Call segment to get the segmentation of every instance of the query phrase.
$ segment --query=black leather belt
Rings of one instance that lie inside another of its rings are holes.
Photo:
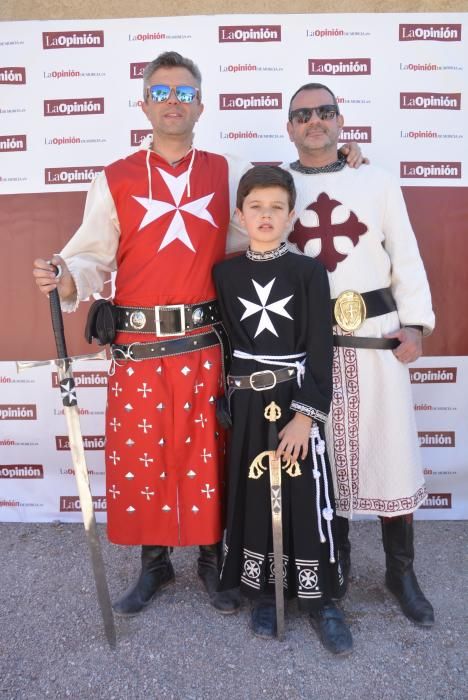
[[[157,335],[159,337],[179,335],[184,335],[188,331],[208,326],[220,321],[219,307],[216,299],[194,304],[180,304],[149,307],[115,306],[117,331]]]
[[[366,311],[366,319],[382,315],[397,310],[396,304],[390,288],[383,288],[359,294],[364,300]],[[334,314],[334,307],[337,299],[332,299],[331,304],[332,302],[333,323],[336,324],[337,320]]]
[[[256,391],[260,391],[274,388],[276,384],[288,381],[296,377],[296,368],[285,367],[277,370],[270,370],[270,369],[258,371],[248,375],[237,376],[229,375],[227,379],[228,387],[234,389],[252,389]]]
[[[400,345],[400,341],[396,338],[383,338],[363,337],[343,335],[333,335],[333,342],[334,346],[341,347],[364,348],[371,349],[394,349]]]
[[[111,351],[113,359],[117,361],[122,360],[136,360],[153,359],[189,353],[220,344],[220,335],[213,330],[209,332],[170,340],[145,343],[134,343],[125,345],[115,344],[111,346]]]

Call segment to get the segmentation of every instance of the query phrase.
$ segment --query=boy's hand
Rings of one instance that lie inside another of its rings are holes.
[[[341,146],[340,151],[346,158],[347,165],[352,168],[359,168],[363,164],[369,164],[369,159],[363,156],[360,146],[355,142],[351,142]]]
[[[294,417],[279,433],[280,442],[276,451],[276,458],[284,457],[294,462],[301,456],[304,460],[307,455],[308,451],[310,432],[312,425],[312,419],[300,413],[296,413]]]

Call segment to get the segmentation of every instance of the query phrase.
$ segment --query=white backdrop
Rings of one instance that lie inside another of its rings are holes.
[[[468,149],[462,95],[467,95],[467,15],[345,14],[341,15],[212,16],[106,20],[1,23],[0,28],[0,194],[67,192],[86,189],[93,176],[105,165],[135,148],[149,127],[141,110],[141,71],[145,64],[164,50],[176,50],[194,59],[202,70],[205,111],[196,131],[196,145],[207,150],[234,153],[256,162],[279,162],[297,157],[285,132],[289,96],[304,82],[324,82],[335,91],[347,125],[342,138],[358,141],[373,162],[385,164],[407,186],[467,187]],[[51,367],[42,367],[18,376],[14,363],[0,363],[0,521],[78,520],[76,490],[61,403]],[[430,499],[418,518],[468,518],[468,441],[466,427],[468,357],[433,357],[421,359],[412,369],[415,408]],[[106,362],[94,361],[75,365],[83,431],[98,518],[104,519],[106,506],[103,459]]]

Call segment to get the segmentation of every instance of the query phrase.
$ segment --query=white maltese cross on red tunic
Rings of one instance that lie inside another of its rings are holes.
[[[145,208],[146,212],[139,226],[140,230],[156,220],[166,213],[174,211],[174,215],[159,247],[158,252],[176,240],[179,240],[193,252],[196,252],[186,227],[186,223],[181,212],[186,212],[200,219],[207,221],[216,228],[218,228],[207,208],[215,192],[186,203],[180,206],[180,202],[186,187],[188,176],[186,172],[177,177],[172,175],[161,168],[157,168],[173,197],[173,203],[159,200],[133,196],[135,200]]]

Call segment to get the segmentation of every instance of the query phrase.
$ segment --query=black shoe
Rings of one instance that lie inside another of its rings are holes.
[[[352,636],[349,628],[345,622],[343,612],[332,603],[328,602],[321,608],[317,611],[310,613],[309,618],[312,625],[319,637],[322,644],[327,650],[336,655],[344,656],[350,654],[352,650],[353,644]]]
[[[392,518],[381,518],[383,544],[386,555],[386,572],[385,581],[388,588],[396,597],[405,616],[418,625],[425,627],[431,627],[434,623],[434,611],[431,604],[424,595],[419,585],[413,569],[414,554],[413,535],[413,519],[411,514]]]
[[[121,616],[132,616],[137,614],[147,607],[154,597],[156,593],[175,581],[174,571],[169,557],[168,548],[161,546],[151,546],[143,545],[141,554],[142,568],[137,583],[116,602],[112,606],[115,613]]]
[[[240,592],[238,588],[228,590],[215,592],[214,595],[210,596],[210,601],[214,608],[220,613],[226,615],[237,613],[239,611],[241,602],[240,599]]]
[[[396,576],[390,571],[386,572],[385,580],[387,588],[395,595],[405,616],[418,625],[424,627],[432,627],[435,621],[433,608],[431,604],[425,597],[419,586],[416,576],[412,569],[404,573]]]
[[[199,545],[200,552],[198,560],[198,575],[202,581],[209,596],[211,603],[220,614],[232,614],[237,612],[240,607],[240,594],[238,589],[234,589],[218,592],[220,582],[219,577],[220,564],[222,547],[221,542],[213,545]]]
[[[254,634],[259,637],[268,639],[276,637],[277,631],[276,608],[274,601],[261,599],[253,605],[251,612],[251,628]]]

